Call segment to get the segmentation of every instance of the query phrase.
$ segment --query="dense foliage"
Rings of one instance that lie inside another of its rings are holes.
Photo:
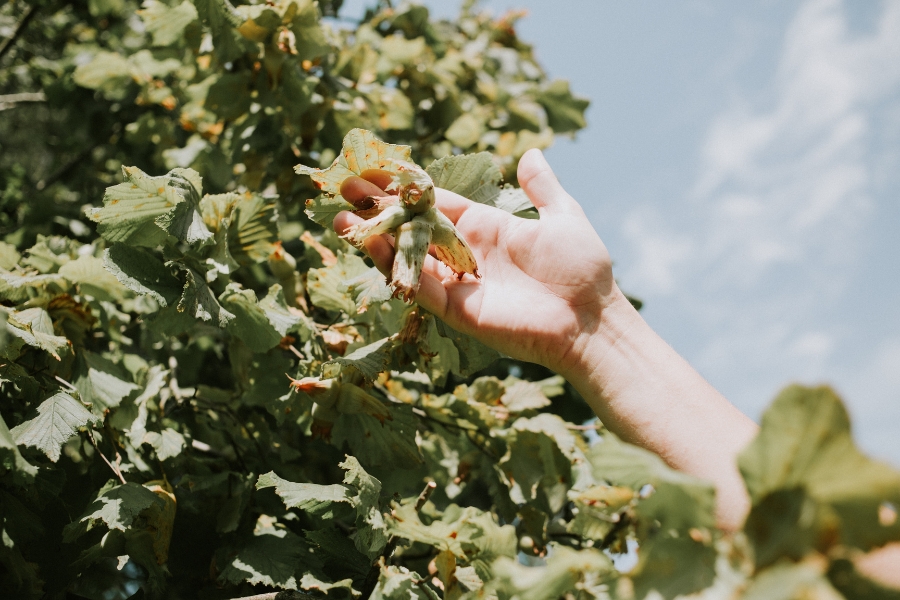
[[[341,153],[344,135],[357,126],[404,146],[440,185],[529,219],[537,216],[515,189],[515,166],[523,151],[584,127],[585,100],[572,95],[566,82],[549,80],[513,28],[520,13],[491,18],[467,4],[456,21],[433,21],[421,5],[377,5],[358,23],[342,20],[339,0],[281,0],[232,6],[227,0],[88,0],[84,2],[8,2],[0,12],[0,284],[0,595],[11,598],[230,598],[296,588],[308,597],[418,599],[668,598],[697,592],[708,598],[896,598],[854,572],[853,556],[900,538],[900,474],[863,456],[852,444],[844,407],[829,389],[788,388],[765,415],[761,434],[739,459],[754,506],[742,533],[716,530],[712,486],[671,470],[656,456],[614,439],[561,378],[538,367],[505,359],[418,308],[392,298],[381,274],[328,227],[342,201],[322,196],[294,165],[327,167]]]

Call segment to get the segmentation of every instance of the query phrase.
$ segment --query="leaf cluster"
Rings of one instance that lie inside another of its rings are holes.
[[[339,598],[642,598],[699,592],[740,597],[862,597],[875,588],[852,569],[854,555],[900,538],[896,472],[865,459],[852,445],[844,409],[831,391],[792,388],[777,400],[740,464],[755,505],[742,536],[716,530],[711,486],[666,468],[659,458],[614,439],[590,414],[570,386],[552,373],[504,358],[417,307],[391,299],[383,275],[327,227],[340,205],[319,196],[312,180],[292,172],[297,163],[327,167],[339,154],[344,133],[359,126],[403,146],[440,186],[523,217],[537,216],[514,183],[515,165],[524,151],[583,128],[586,101],[572,94],[566,82],[549,80],[515,30],[518,12],[492,18],[467,4],[456,21],[434,21],[423,6],[379,4],[357,24],[340,20],[340,1],[283,0],[233,4],[225,0],[70,1],[10,2],[0,8],[0,29],[20,32],[0,64],[0,596],[15,598],[232,598],[282,590]],[[28,9],[37,15],[17,29]]]

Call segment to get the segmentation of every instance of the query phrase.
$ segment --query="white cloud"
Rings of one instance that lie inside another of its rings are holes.
[[[896,202],[895,198],[877,198],[874,188],[883,189],[884,164],[897,164],[874,153],[873,132],[883,124],[876,115],[896,116],[900,107],[900,2],[885,2],[874,30],[863,33],[851,31],[840,0],[810,0],[801,5],[785,32],[777,71],[765,88],[749,90],[713,118],[700,155],[700,166],[695,183],[680,202],[637,207],[625,221],[624,232],[633,245],[634,265],[625,278],[639,295],[669,294],[693,320],[693,327],[707,342],[693,361],[739,405],[755,416],[779,386],[795,378],[809,382],[839,378],[842,364],[859,360],[841,354],[841,337],[847,325],[832,318],[842,306],[857,307],[856,294],[850,287],[877,202]],[[890,345],[875,361],[894,361],[887,367],[868,371],[881,399],[890,393],[900,405],[900,358]],[[678,215],[687,212],[700,215],[687,231]],[[842,389],[860,389],[857,385],[838,386]]]

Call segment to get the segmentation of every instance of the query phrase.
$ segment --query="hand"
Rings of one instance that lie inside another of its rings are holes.
[[[539,220],[519,218],[493,207],[475,203],[453,193],[438,189],[436,205],[455,224],[473,250],[481,277],[458,280],[447,267],[430,256],[426,261],[416,302],[453,327],[514,358],[540,363],[565,375],[577,365],[579,354],[598,330],[602,311],[614,302],[627,302],[613,280],[610,256],[579,205],[563,189],[539,150],[531,150],[522,157],[518,169],[518,181],[541,215]],[[342,187],[343,195],[353,203],[371,195],[384,195],[382,189],[390,180],[377,170],[349,180]],[[393,259],[393,247],[389,236],[368,238],[365,249],[382,272],[389,273]],[[334,225],[339,234],[362,219],[348,211],[336,216]]]

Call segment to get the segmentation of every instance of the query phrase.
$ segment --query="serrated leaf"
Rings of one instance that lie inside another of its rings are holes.
[[[86,509],[79,522],[87,524],[89,530],[96,521],[102,521],[110,529],[116,529],[124,531],[131,527],[135,520],[141,513],[155,505],[163,509],[164,501],[144,486],[131,482],[120,485],[111,485],[102,489],[95,500]]]
[[[544,108],[547,113],[548,123],[555,133],[569,133],[585,128],[587,124],[583,114],[591,102],[587,99],[573,95],[570,90],[569,82],[565,80],[556,80],[545,86],[537,95],[536,99]]]
[[[507,380],[504,384],[504,393],[500,400],[511,412],[520,412],[526,410],[536,410],[550,405],[551,401],[544,394],[540,385],[533,382],[522,380]]]
[[[20,311],[13,311],[8,314],[7,330],[9,334],[22,340],[25,344],[45,351],[52,355],[56,360],[60,360],[60,354],[67,350],[69,346],[69,342],[67,338],[55,335],[51,318],[45,309],[36,307]]]
[[[570,461],[560,448],[555,439],[537,427],[530,427],[529,419],[518,419],[508,433],[506,438],[508,450],[500,462],[501,467],[507,475],[511,483],[511,498],[518,504],[534,502],[544,510],[552,514],[558,512],[568,499],[566,495],[573,482],[573,475]]]
[[[327,169],[320,169],[298,164],[295,168],[296,173],[310,176],[317,188],[323,191],[326,196],[307,201],[307,213],[314,221],[325,226],[330,226],[335,215],[342,210],[350,210],[354,208],[340,196],[340,188],[342,181],[367,169],[379,169],[394,173],[398,172],[397,161],[411,162],[411,147],[383,143],[372,132],[357,128],[348,132],[344,138],[342,153]]]
[[[283,336],[275,327],[264,309],[260,306],[255,293],[251,290],[245,290],[237,283],[229,283],[224,293],[219,296],[219,301],[226,310],[235,316],[226,324],[226,329],[234,336],[242,340],[253,352],[265,352],[278,345]]]
[[[357,309],[356,301],[348,292],[340,292],[343,282],[354,278],[366,272],[368,268],[362,259],[355,255],[339,252],[337,264],[319,269],[309,269],[307,287],[312,303],[316,306],[328,310],[337,310],[356,315]]]
[[[351,367],[370,381],[376,380],[380,373],[386,371],[393,347],[393,339],[389,337],[378,340],[358,349],[343,357],[338,357],[324,364],[323,369],[327,376],[336,375],[339,370],[334,369],[335,366],[346,367]]]
[[[171,428],[166,428],[159,432],[148,432],[144,435],[143,442],[151,445],[156,452],[158,460],[163,461],[179,455],[187,445],[184,436],[177,431]]]
[[[314,513],[324,518],[333,518],[335,509],[332,505],[338,503],[351,504],[350,490],[345,486],[337,484],[329,485],[323,485],[304,483],[294,483],[281,478],[271,471],[260,476],[256,485],[256,489],[275,488],[275,492],[283,501],[288,508],[297,508]]]
[[[600,551],[592,549],[576,550],[560,545],[555,544],[545,566],[529,567],[509,558],[502,558],[495,562],[492,567],[496,575],[498,591],[502,592],[505,597],[513,597],[523,600],[553,600],[564,597],[569,593],[577,594],[583,591],[590,593],[593,587],[600,592],[607,576],[614,572],[612,561]],[[601,593],[594,593],[595,597],[602,597]]]
[[[11,270],[19,263],[21,256],[14,245],[4,242],[0,242],[0,269]]]
[[[479,559],[489,562],[501,556],[512,558],[517,553],[517,539],[514,526],[508,525],[499,525],[491,514],[473,507],[460,507],[454,504],[449,505],[439,520],[435,520],[428,525],[423,524],[414,503],[396,507],[388,521],[388,531],[393,535],[432,546],[439,549],[451,552],[458,558],[468,561]]]
[[[416,441],[416,422],[411,407],[404,405],[389,405],[391,417],[382,423],[379,419],[363,413],[341,414],[336,422],[332,431],[332,443],[340,449],[346,443],[353,454],[361,459],[366,466],[390,466],[394,468],[411,468],[420,465],[422,460]]]
[[[98,419],[79,402],[67,393],[60,391],[43,401],[38,408],[38,416],[17,426],[10,431],[12,435],[18,445],[33,446],[45,453],[52,462],[56,462],[60,456],[61,448],[78,429]]]
[[[282,288],[280,284],[275,284],[270,287],[266,297],[259,301],[259,305],[266,315],[271,325],[281,336],[285,336],[289,333],[297,333],[300,340],[305,341],[311,337],[312,329],[306,318],[297,312],[292,312],[287,305]]]
[[[147,30],[153,37],[153,46],[168,46],[183,38],[183,31],[187,26],[198,18],[197,10],[188,0],[184,0],[181,4],[171,7],[157,0],[144,0],[144,9],[138,12],[142,19]]]
[[[240,26],[243,20],[228,0],[194,0],[194,4],[201,20],[210,28],[217,57],[220,61],[225,62],[235,59],[243,53],[243,45],[239,36],[234,28]]]
[[[377,479],[368,474],[356,458],[348,455],[344,461],[338,465],[346,471],[343,482],[355,493],[350,499],[357,513],[356,525],[357,529],[354,538],[356,548],[372,560],[376,559],[381,553],[388,541],[387,528],[379,504],[379,497],[382,487],[381,482]]]
[[[339,567],[345,572],[349,571],[357,579],[367,576],[371,566],[371,561],[363,554],[357,550],[352,540],[344,533],[332,525],[324,528],[305,532],[306,539],[317,546],[326,556],[326,570],[330,562]],[[305,589],[312,588],[301,582],[301,586]]]
[[[469,199],[479,188],[488,185],[499,191],[499,184],[502,178],[500,170],[493,161],[493,155],[487,151],[471,154],[443,157],[431,163],[426,170],[436,186],[456,193]]]
[[[205,226],[197,210],[200,191],[200,177],[194,170],[177,168],[162,176],[151,177],[135,167],[123,167],[125,182],[108,188],[104,195],[104,207],[89,210],[88,216],[98,224],[98,232],[110,242],[120,242],[140,246],[153,247],[165,243],[168,234],[179,240],[201,245],[211,240],[213,234]]]
[[[272,252],[274,243],[278,240],[278,215],[274,198],[266,198],[253,194],[243,194],[235,204],[231,218],[229,229],[230,250],[233,256],[242,264],[250,264],[264,261]]]
[[[458,353],[459,359],[459,367],[454,372],[463,377],[468,377],[489,366],[500,357],[499,353],[471,336],[458,332],[439,319],[435,318],[436,329],[439,335],[452,341]]]
[[[172,274],[170,269],[149,250],[120,243],[115,243],[104,251],[104,267],[123,285],[134,292],[140,294],[146,294],[152,297],[163,307],[173,304],[180,296],[183,288],[182,284]]]
[[[356,303],[357,309],[356,313],[365,313],[372,304],[390,301],[393,293],[384,276],[376,267],[371,267],[366,271],[351,279],[343,281],[339,286],[337,291],[351,295]]]
[[[838,530],[838,542],[866,550],[900,539],[900,522],[882,522],[878,514],[884,505],[900,506],[900,472],[865,456],[853,443],[848,415],[838,396],[828,387],[810,388],[792,385],[783,391],[764,414],[759,435],[739,456],[738,463],[754,505],[748,525],[752,522],[756,527],[747,532],[756,544],[763,544],[767,538],[766,515],[759,512],[767,497],[780,492],[795,489],[801,490],[824,511],[831,512],[833,516],[819,526]],[[802,529],[798,513],[795,526]]]
[[[175,263],[185,274],[185,282],[182,295],[177,306],[178,312],[186,313],[191,316],[202,321],[211,321],[220,327],[225,328],[231,321],[235,319],[235,315],[221,306],[211,290],[202,277],[194,270],[179,264]]]
[[[122,284],[114,275],[104,268],[104,260],[93,256],[82,256],[61,266],[59,270],[59,274],[77,285],[80,293],[91,296],[99,300],[114,301],[121,302],[126,292]]]
[[[435,600],[436,596],[432,596],[425,592],[426,586],[420,586],[421,577],[417,572],[411,571],[404,567],[389,565],[380,570],[378,581],[371,595],[369,600]]]
[[[81,362],[74,383],[83,401],[91,406],[92,411],[98,418],[102,418],[109,409],[117,407],[121,402],[133,392],[139,389],[137,385],[127,380],[122,368],[106,358],[85,350],[80,353]]]
[[[236,585],[246,582],[255,585],[265,585],[285,589],[297,589],[298,583],[297,574],[309,571],[310,566],[316,566],[317,561],[310,552],[308,544],[300,537],[282,528],[267,527],[254,532],[251,538],[234,553],[228,553],[227,558],[222,564],[218,582]]]

